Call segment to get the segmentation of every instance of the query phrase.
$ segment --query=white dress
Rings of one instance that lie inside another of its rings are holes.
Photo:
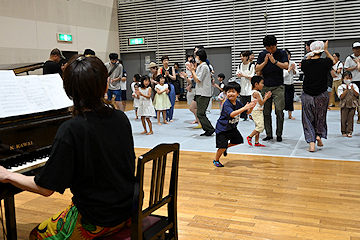
[[[138,108],[140,104],[140,98],[137,98],[137,96],[135,92],[132,93],[133,101],[133,106],[134,108]]]
[[[153,103],[154,106],[156,110],[160,111],[170,109],[171,107],[171,103],[168,95],[165,90],[164,92],[160,94],[156,93],[155,96]],[[168,84],[164,84],[162,87],[159,83],[155,86],[155,90],[164,91],[162,90],[168,89]]]
[[[153,107],[151,96],[150,98],[146,98],[142,96],[140,96],[140,104],[138,108],[138,116],[142,116],[149,117],[155,116],[155,112],[154,105]],[[144,95],[148,95],[149,89],[152,89],[149,87],[145,89],[139,87],[139,91]]]

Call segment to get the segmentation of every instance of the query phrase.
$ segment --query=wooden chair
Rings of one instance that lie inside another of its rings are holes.
[[[105,240],[136,240],[171,239],[178,240],[177,225],[177,196],[178,176],[179,154],[179,143],[173,144],[160,144],[148,152],[138,158],[134,195],[132,221],[130,228],[126,228],[115,234],[101,239]],[[151,181],[149,191],[144,190],[144,176],[147,170],[151,170]],[[152,214],[156,211],[167,205],[167,215],[163,216]],[[143,210],[143,201],[145,195],[149,197],[149,205]],[[167,195],[163,197],[164,191],[165,183],[169,183],[169,191]],[[151,168],[145,168],[145,163],[150,163]],[[171,168],[166,165],[169,160],[171,163]],[[167,161],[167,155],[172,158]],[[165,181],[168,177],[170,181]]]

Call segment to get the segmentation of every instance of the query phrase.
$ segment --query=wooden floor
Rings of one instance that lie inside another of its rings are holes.
[[[360,240],[360,162],[334,161],[310,159],[253,156],[230,154],[222,160],[225,168],[215,168],[212,163],[215,153],[182,152],[180,154],[178,198],[178,217],[179,239],[183,240],[202,239],[278,239],[285,240],[290,239],[339,240],[343,239],[352,240]],[[67,190],[64,195],[55,194],[48,198],[25,192],[19,194],[15,196],[19,239],[26,239],[30,230],[43,220],[51,216],[64,208],[70,203],[71,193]],[[150,149],[136,149],[136,156],[139,156]],[[186,104],[179,102],[177,107],[185,108]],[[126,109],[131,109],[130,103]]]

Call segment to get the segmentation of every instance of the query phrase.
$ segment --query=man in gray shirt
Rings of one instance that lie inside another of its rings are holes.
[[[206,63],[207,55],[204,49],[199,49],[196,53],[195,59],[198,64],[196,71],[193,63],[187,66],[188,70],[190,70],[194,80],[196,82],[195,93],[195,97],[197,105],[197,116],[201,124],[204,131],[206,131],[200,136],[210,136],[214,133],[215,129],[214,128],[209,120],[206,115],[206,109],[208,105],[211,98],[212,94],[211,90],[212,86],[210,71],[209,67]]]
[[[109,56],[110,62],[105,63],[105,65],[108,71],[109,75],[108,82],[109,82],[109,86],[107,94],[109,100],[113,99],[113,95],[115,95],[115,102],[118,109],[124,111],[124,109],[122,109],[121,98],[120,82],[123,74],[123,68],[122,64],[118,63],[118,54],[116,53],[110,53]]]

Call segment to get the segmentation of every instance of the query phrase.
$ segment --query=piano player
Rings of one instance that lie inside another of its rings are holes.
[[[60,239],[56,236],[72,236],[68,239],[90,239],[115,233],[130,223],[134,183],[135,157],[131,126],[128,119],[124,113],[107,104],[103,100],[103,96],[107,89],[107,70],[102,61],[94,56],[86,57],[77,55],[73,57],[64,71],[63,77],[65,92],[73,101],[74,105],[72,112],[74,117],[62,124],[59,128],[53,142],[49,158],[46,164],[39,174],[35,176],[27,176],[17,173],[11,172],[0,166],[0,182],[10,183],[21,189],[40,194],[44,196],[50,196],[54,191],[62,193],[69,187],[73,195],[71,204],[60,213],[38,225],[30,234],[30,239],[44,239],[52,235],[52,239]]]

